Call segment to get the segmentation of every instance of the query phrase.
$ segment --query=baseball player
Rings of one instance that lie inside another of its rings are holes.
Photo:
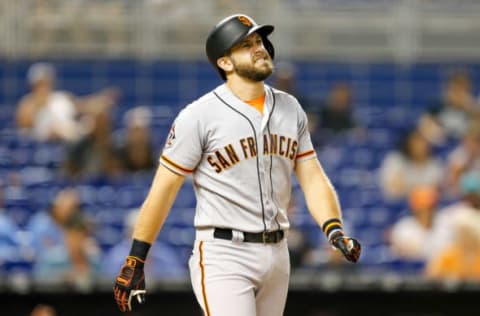
[[[145,283],[143,268],[147,254],[166,218],[185,176],[192,175],[197,202],[195,219],[196,239],[189,263],[192,286],[198,301],[205,315],[223,316],[282,315],[287,295],[290,269],[287,241],[289,225],[287,211],[291,193],[291,176],[294,171],[304,192],[309,210],[315,220],[323,230],[333,247],[340,250],[349,262],[356,262],[360,255],[360,244],[355,239],[344,236],[340,208],[335,191],[316,157],[307,128],[306,114],[295,98],[288,94],[270,87],[263,82],[273,71],[274,48],[268,37],[275,27],[268,25],[259,25],[247,15],[232,15],[217,24],[208,36],[206,50],[208,58],[225,83],[184,108],[174,122],[161,157],[159,166],[135,227],[131,250],[116,280],[114,292],[117,303],[122,311],[130,311],[135,303],[144,303]]]

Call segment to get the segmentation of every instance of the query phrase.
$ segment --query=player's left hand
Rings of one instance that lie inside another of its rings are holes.
[[[114,293],[115,299],[119,308],[122,312],[132,311],[132,305],[137,303],[142,304],[145,302],[145,277],[143,269],[144,263],[139,257],[128,256],[125,263],[122,267],[114,285]]]
[[[333,247],[341,251],[345,258],[349,261],[355,263],[357,262],[360,256],[361,252],[361,246],[359,242],[355,239],[350,237],[344,236],[343,232],[339,231],[333,233],[330,239],[330,243],[331,243]]]

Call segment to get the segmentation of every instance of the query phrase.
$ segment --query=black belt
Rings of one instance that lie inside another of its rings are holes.
[[[276,230],[278,231],[267,232],[253,233],[247,232],[243,232],[243,242],[266,243],[276,243],[282,240],[284,236],[284,230]],[[214,230],[214,237],[217,238],[229,240],[232,240],[233,236],[232,229],[216,228]]]

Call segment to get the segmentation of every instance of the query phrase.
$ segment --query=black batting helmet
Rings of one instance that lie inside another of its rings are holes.
[[[259,25],[251,18],[246,15],[240,14],[235,14],[224,19],[217,24],[208,36],[206,44],[206,52],[210,62],[219,73],[223,80],[226,80],[226,76],[224,71],[217,66],[217,59],[223,56],[234,46],[246,37],[255,32],[259,34],[262,37],[263,43],[271,58],[274,59],[274,48],[267,36],[273,32],[275,26],[269,25]]]

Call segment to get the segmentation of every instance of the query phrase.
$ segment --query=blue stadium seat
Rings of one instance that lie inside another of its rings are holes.
[[[172,245],[177,247],[181,246],[185,246],[190,247],[193,245],[195,238],[195,229],[192,227],[188,228],[172,227],[166,227],[162,232],[167,241]]]
[[[115,199],[115,205],[122,208],[131,208],[140,207],[146,197],[148,193],[149,187],[146,185],[143,186],[139,185],[132,186],[128,185],[124,185],[126,186],[121,186],[117,188]]]
[[[19,173],[22,184],[29,187],[41,185],[54,185],[57,181],[55,171],[48,168],[42,167],[26,166],[19,170]]]
[[[179,228],[185,227],[183,228],[193,227],[194,223],[195,208],[191,207],[183,208],[173,207],[170,212],[165,223],[165,225],[169,226],[170,227],[181,227]]]
[[[351,226],[358,227],[365,226],[368,220],[367,214],[367,210],[363,208],[359,207],[350,207],[346,208],[343,208],[343,218],[349,222]]]
[[[66,154],[64,145],[52,143],[46,144],[37,144],[32,152],[32,164],[34,165],[47,167],[52,168],[57,168],[61,166],[65,159]]]
[[[17,255],[13,255],[3,261],[0,265],[2,271],[5,279],[10,279],[10,282],[15,282],[15,280],[22,282],[29,282],[28,279],[30,277],[33,270],[34,261],[33,258],[28,257],[19,255],[17,250]],[[23,280],[19,280],[20,277]]]
[[[393,215],[388,209],[381,206],[377,207],[375,207],[368,209],[367,214],[367,219],[370,225],[376,227],[382,228],[387,227],[392,224],[393,224],[395,219]]]
[[[103,251],[106,251],[118,243],[123,239],[123,227],[110,225],[108,226],[104,226],[96,230],[95,234],[95,238],[99,244]]]
[[[182,187],[179,191],[178,193],[175,201],[173,207],[178,208],[188,208],[195,207],[196,200],[195,197],[192,187]]]

